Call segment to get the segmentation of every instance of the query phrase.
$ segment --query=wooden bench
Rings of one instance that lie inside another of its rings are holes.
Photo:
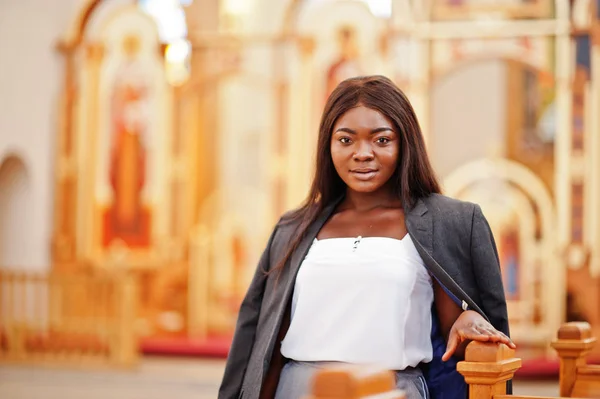
[[[128,275],[104,272],[73,274],[50,273],[46,274],[0,270],[0,361],[10,362],[76,365],[105,365],[129,367],[137,364],[139,351],[134,326],[137,298],[137,286]]]
[[[466,347],[465,360],[458,363],[457,368],[469,386],[469,399],[561,399],[547,397],[506,395],[506,381],[513,378],[515,373],[521,366],[521,359],[517,358],[513,350],[504,345],[476,342],[472,342]],[[586,365],[586,358],[595,344],[596,339],[592,337],[590,324],[585,323],[566,323],[558,330],[557,339],[550,344],[557,351],[560,361],[559,385],[561,398],[600,398],[600,366]],[[384,370],[363,370],[346,366],[346,368],[328,369],[317,374],[313,383],[313,394],[306,399],[345,399],[372,398],[368,395],[391,395],[389,396],[375,396],[379,398],[403,398],[402,394],[394,390],[394,374]]]

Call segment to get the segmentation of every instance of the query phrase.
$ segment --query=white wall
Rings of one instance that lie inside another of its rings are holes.
[[[29,254],[11,260],[22,266],[43,269],[49,266],[53,205],[53,183],[55,144],[57,120],[57,100],[62,81],[61,57],[55,50],[55,45],[77,11],[77,5],[83,0],[0,0],[0,163],[11,151],[22,156],[29,177],[32,201],[29,211],[33,223],[27,225],[20,223],[10,228],[26,230]]]
[[[446,177],[458,167],[468,162],[485,157],[504,154],[504,149],[506,126],[506,67],[502,60],[490,60],[476,63],[452,72],[435,81],[431,91],[431,139],[430,148],[433,165],[438,175],[442,178]]]

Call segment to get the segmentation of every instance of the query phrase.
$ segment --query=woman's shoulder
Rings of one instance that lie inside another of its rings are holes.
[[[299,209],[293,209],[287,211],[281,215],[277,224],[277,229],[294,229],[298,227],[301,223],[302,217]]]
[[[454,198],[439,194],[433,194],[423,199],[424,202],[429,211],[433,212],[434,218],[443,224],[450,224],[464,226],[471,226],[475,217],[481,214],[481,209],[479,205],[475,203]]]
[[[274,238],[278,241],[285,241],[291,239],[291,238],[300,226],[302,219],[301,215],[299,215],[299,210],[295,209],[296,210],[290,210],[282,214],[277,222],[275,226],[274,233]]]

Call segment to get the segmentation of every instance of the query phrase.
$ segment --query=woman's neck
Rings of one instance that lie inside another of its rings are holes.
[[[370,193],[358,192],[348,189],[340,208],[348,210],[353,210],[359,212],[366,212],[376,208],[397,208],[401,207],[401,200],[390,191],[392,190],[380,190]]]

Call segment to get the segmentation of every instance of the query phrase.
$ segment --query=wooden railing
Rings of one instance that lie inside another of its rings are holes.
[[[304,399],[404,399],[405,395],[402,391],[394,389],[395,383],[395,377],[393,372],[384,370],[346,366],[341,366],[335,368],[325,369],[316,375],[313,384],[312,395]]]
[[[465,360],[458,363],[457,368],[469,386],[469,399],[561,399],[547,397],[506,395],[506,381],[512,379],[515,373],[521,366],[521,359],[516,358],[513,350],[502,344],[472,342],[466,347]],[[561,398],[600,398],[600,366],[586,365],[586,358],[597,340],[591,334],[591,327],[586,323],[566,323],[559,329],[556,341],[552,341],[552,346],[558,353],[560,360],[559,386]],[[381,395],[386,393],[391,396],[376,396],[388,398],[401,398],[394,389],[394,380],[389,371],[382,370],[365,372],[366,378],[359,378],[361,371],[356,369],[328,369],[317,374],[313,383],[313,395],[308,399],[327,398],[345,399],[366,398],[376,393]]]
[[[560,361],[560,371],[559,378],[560,394],[562,398],[600,398],[600,367],[586,364],[586,357],[594,346],[596,340],[591,334],[591,326],[586,323],[566,323],[559,329],[556,340],[552,342],[552,346],[557,351]],[[514,351],[503,345],[499,345],[474,342],[467,347],[464,361],[458,363],[457,369],[465,377],[465,381],[469,384],[470,398],[475,399],[515,399],[524,397],[506,395],[505,388],[505,381],[512,378],[521,365],[521,359],[514,357]],[[527,398],[550,399],[545,397],[529,397]]]
[[[552,347],[557,351],[560,359],[560,374],[559,378],[560,392],[560,396],[573,397],[578,396],[600,398],[600,366],[586,365],[586,357],[592,350],[596,342],[596,338],[592,336],[592,331],[590,325],[586,323],[567,323],[560,328],[557,336],[557,340],[552,343]]]
[[[0,361],[60,364],[107,364],[126,367],[136,365],[138,358],[138,346],[134,326],[137,298],[137,286],[130,276],[119,273],[60,274],[56,273],[38,274],[0,270]]]

